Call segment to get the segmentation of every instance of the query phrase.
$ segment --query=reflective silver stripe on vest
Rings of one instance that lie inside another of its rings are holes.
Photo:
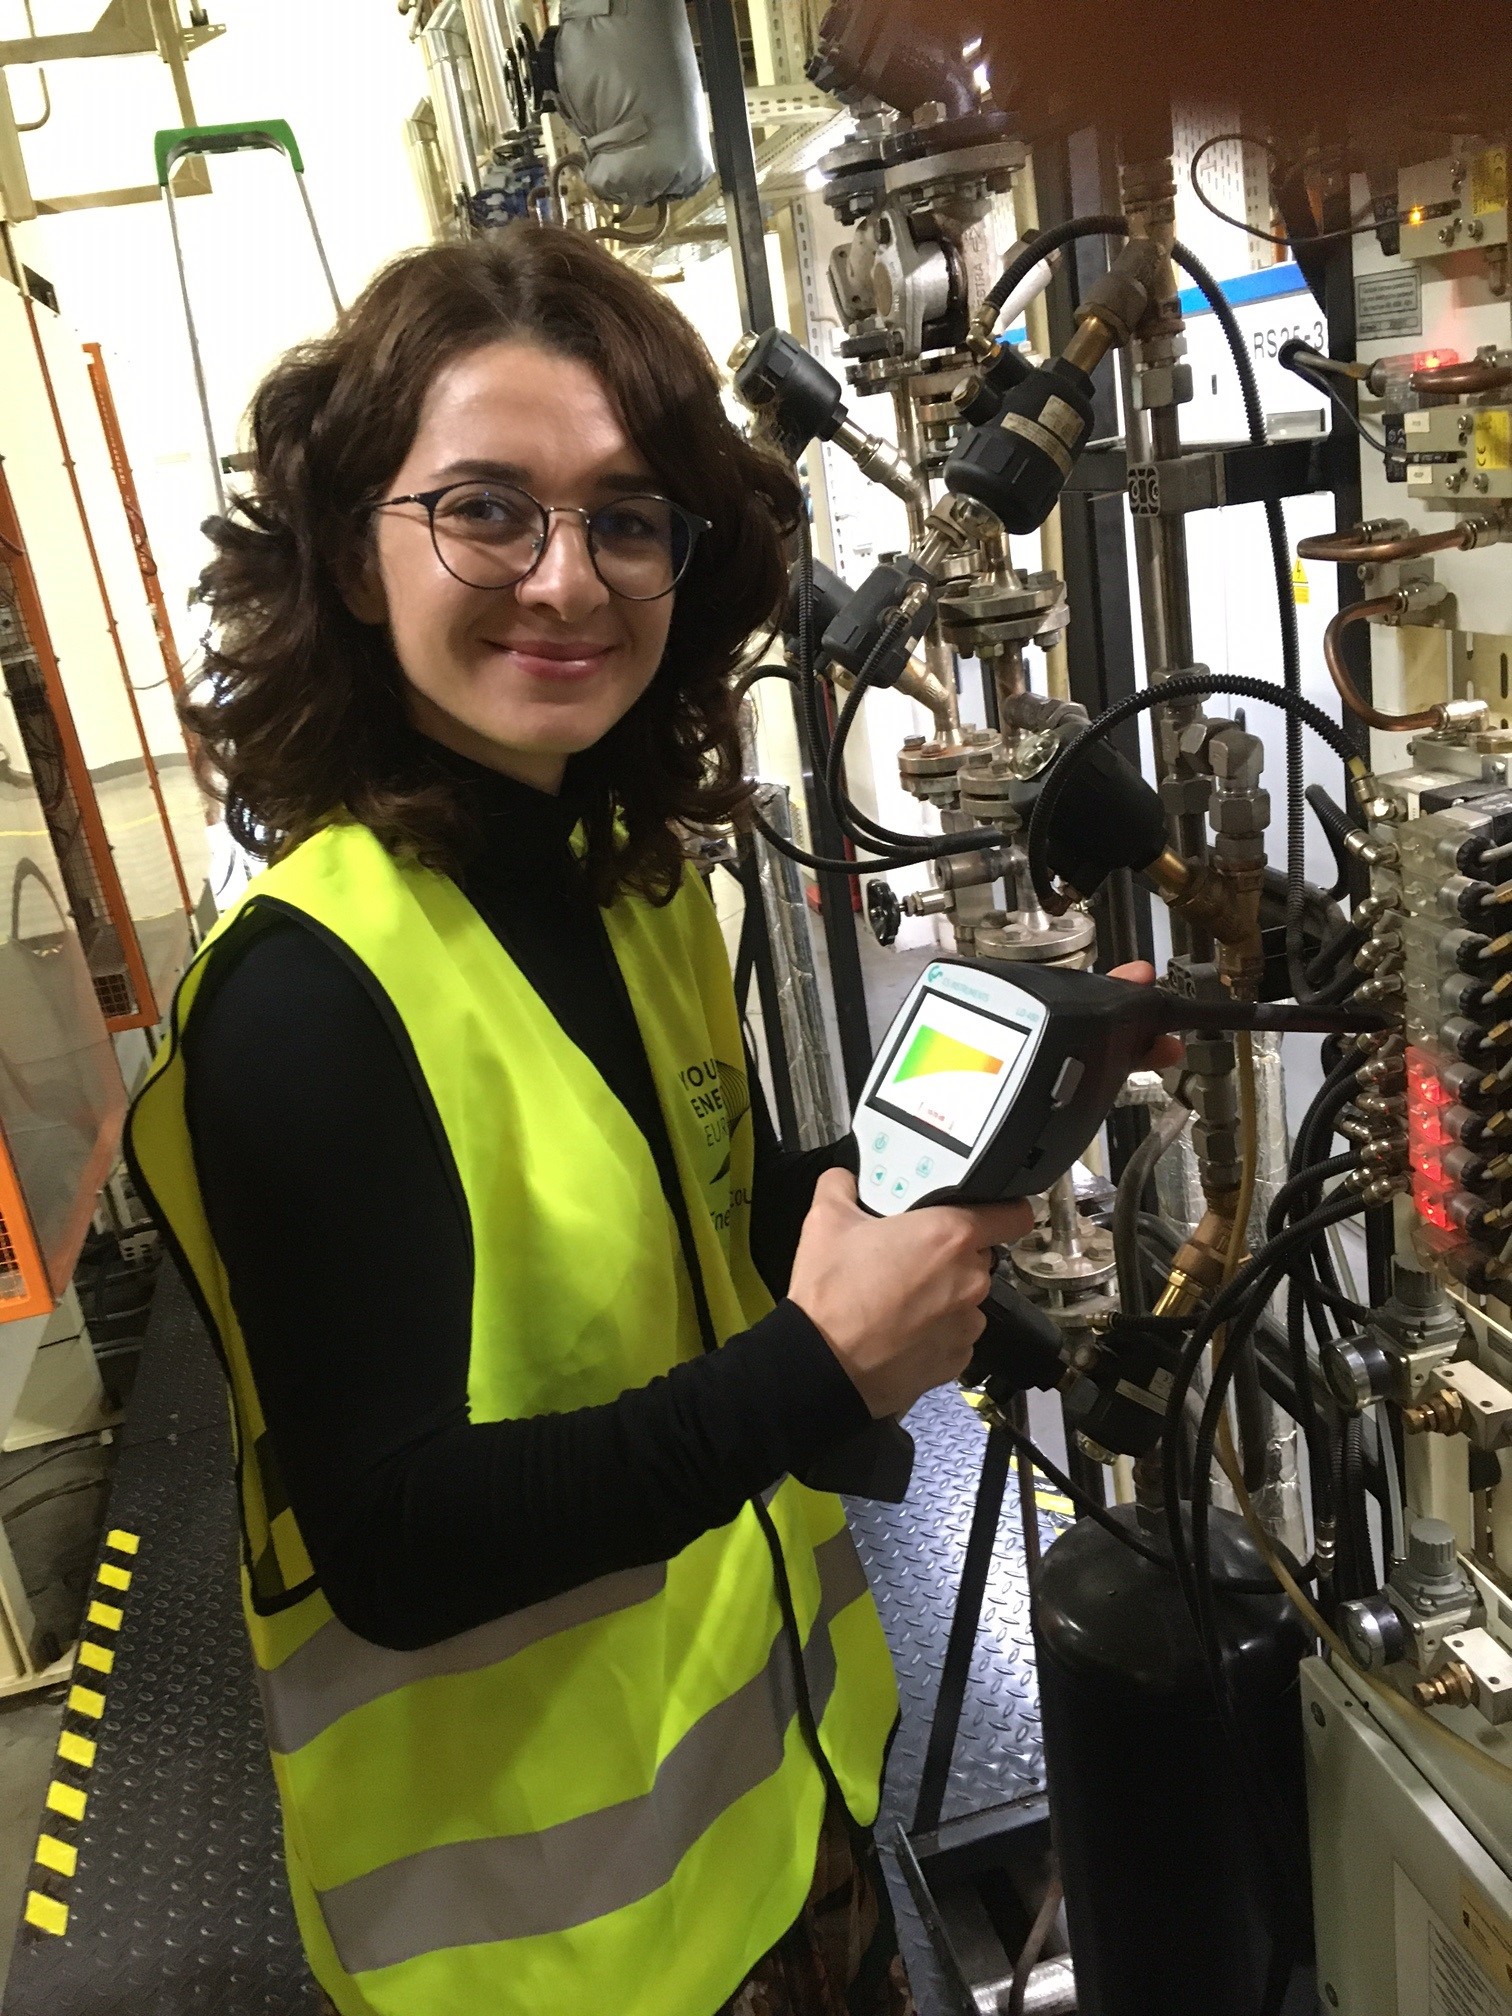
[[[348,1713],[421,1680],[487,1668],[544,1639],[648,1601],[661,1593],[667,1580],[664,1562],[607,1575],[510,1615],[416,1651],[387,1650],[364,1640],[333,1617],[278,1667],[258,1671],[270,1750],[285,1754],[299,1750]]]
[[[471,1840],[429,1848],[321,1893],[320,1905],[341,1965],[352,1975],[391,1966],[440,1949],[562,1932],[625,1907],[667,1884],[685,1854],[725,1810],[780,1769],[786,1732],[796,1710],[791,1656],[785,1633],[778,1631],[763,1671],[697,1721],[663,1761],[647,1794],[528,1834]],[[821,1719],[835,1686],[836,1664],[828,1623],[868,1588],[849,1533],[843,1530],[815,1548],[822,1597],[803,1658],[814,1712]]]

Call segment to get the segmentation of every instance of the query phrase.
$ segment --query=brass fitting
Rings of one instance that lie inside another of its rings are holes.
[[[1154,1311],[1157,1316],[1187,1314],[1221,1285],[1233,1232],[1234,1213],[1238,1202],[1237,1193],[1229,1193],[1212,1201],[1196,1228],[1178,1251]]]
[[[1454,1434],[1461,1432],[1464,1416],[1464,1402],[1458,1391],[1446,1388],[1435,1393],[1423,1401],[1401,1409],[1403,1432],[1413,1434],[1427,1433]]]
[[[1195,866],[1168,848],[1143,870],[1172,910],[1208,932],[1220,948],[1219,968],[1234,992],[1248,999],[1265,962],[1258,923],[1264,863],[1224,864],[1216,859]]]
[[[1470,1706],[1474,1698],[1474,1679],[1468,1667],[1461,1661],[1450,1661],[1432,1678],[1416,1683],[1411,1690],[1416,1705],[1426,1709],[1436,1706]]]

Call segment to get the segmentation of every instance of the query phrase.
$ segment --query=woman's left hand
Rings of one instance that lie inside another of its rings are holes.
[[[1135,1068],[1159,1071],[1178,1065],[1183,1061],[1184,1047],[1179,1036],[1167,1034],[1158,1037],[1148,1052]],[[1140,960],[1123,964],[1110,970],[1110,976],[1143,985],[1154,984],[1156,977],[1155,967],[1149,962]]]

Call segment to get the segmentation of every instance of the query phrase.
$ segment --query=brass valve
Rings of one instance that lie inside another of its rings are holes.
[[[1219,946],[1219,968],[1241,998],[1250,998],[1265,964],[1258,919],[1264,863],[1225,868],[1218,860],[1192,865],[1168,848],[1143,870],[1172,910],[1207,931]]]
[[[1454,1434],[1460,1432],[1463,1424],[1464,1404],[1459,1392],[1444,1388],[1422,1402],[1403,1408],[1400,1415],[1404,1432],[1412,1434],[1427,1433]]]
[[[1450,1661],[1433,1678],[1416,1683],[1412,1690],[1413,1699],[1420,1707],[1429,1708],[1436,1706],[1470,1706],[1474,1698],[1474,1679],[1468,1667],[1461,1661]]]

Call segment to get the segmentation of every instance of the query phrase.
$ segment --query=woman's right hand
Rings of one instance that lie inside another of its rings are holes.
[[[790,1278],[789,1297],[817,1327],[860,1392],[874,1418],[904,1413],[923,1393],[961,1375],[986,1324],[980,1308],[989,1291],[996,1247],[1027,1235],[1033,1224],[1029,1203],[929,1207],[891,1217],[875,1217],[859,1206],[854,1178],[838,1169],[821,1176],[802,1230]]]

